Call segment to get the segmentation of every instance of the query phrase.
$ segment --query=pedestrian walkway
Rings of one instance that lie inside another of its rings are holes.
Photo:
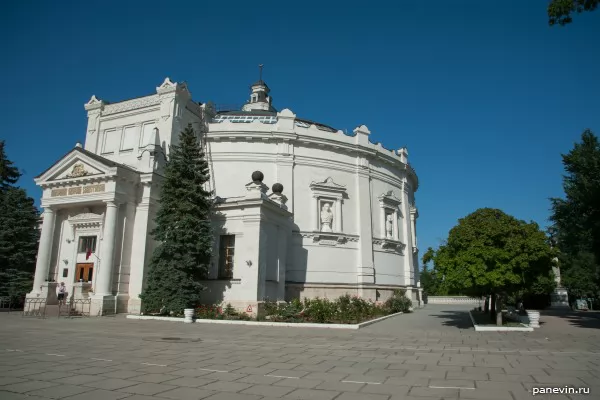
[[[567,340],[555,340],[554,330],[541,328],[532,333],[516,333],[476,332],[466,325],[468,306],[431,305],[357,331],[322,329],[209,325],[154,321],[127,320],[121,316],[114,318],[58,319],[26,319],[14,314],[0,313],[0,400],[35,400],[64,398],[70,400],[149,400],[182,399],[233,400],[312,399],[335,400],[398,400],[465,399],[520,400],[531,399],[534,389],[571,386],[590,390],[590,398],[597,398],[600,393],[600,346],[596,336],[569,336]],[[574,400],[582,396],[561,394],[537,394],[535,399]]]

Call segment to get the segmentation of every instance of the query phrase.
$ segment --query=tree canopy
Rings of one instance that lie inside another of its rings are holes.
[[[558,198],[551,198],[552,210],[551,222],[553,222],[552,233],[557,246],[560,250],[561,283],[567,288],[570,294],[577,297],[596,296],[600,295],[600,144],[597,137],[589,130],[585,130],[582,135],[580,143],[576,143],[571,151],[567,155],[562,155],[563,163],[566,173],[563,179],[564,199]]]
[[[211,193],[204,189],[204,185],[209,179],[209,167],[195,131],[190,125],[179,135],[179,144],[170,146],[170,155],[166,167],[161,197],[156,219],[156,226],[152,234],[158,245],[153,254],[150,262],[146,288],[140,296],[144,312],[180,313],[186,308],[193,307],[199,303],[201,292],[204,288],[200,281],[206,276],[212,253],[213,239],[210,215],[212,208]]]
[[[498,209],[482,208],[459,220],[458,225],[451,229],[447,242],[435,251],[430,249],[423,258],[424,264],[433,261],[435,270],[449,290],[479,296],[486,294],[506,292],[511,293],[526,288],[530,288],[552,280],[552,262],[555,252],[550,245],[546,235],[535,222],[520,221]]]
[[[593,11],[598,7],[600,0],[551,0],[547,10],[549,19],[549,23],[551,26],[557,24],[563,26],[572,22],[572,15],[575,13],[580,13],[586,11]]]

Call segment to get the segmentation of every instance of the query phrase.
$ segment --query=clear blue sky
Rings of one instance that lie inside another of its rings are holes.
[[[112,102],[152,93],[167,75],[174,81],[187,81],[196,101],[240,104],[248,98],[248,85],[257,79],[257,64],[265,64],[264,78],[272,89],[275,107],[292,109],[297,115],[349,131],[364,123],[372,132],[372,140],[392,149],[408,146],[410,160],[417,172],[421,183],[417,193],[419,248],[438,245],[460,218],[481,207],[496,207],[521,219],[534,220],[545,227],[549,213],[549,197],[562,196],[561,177],[563,173],[560,154],[568,152],[586,127],[600,135],[600,11],[576,16],[574,23],[564,28],[547,26],[546,1],[457,1],[335,2],[230,1],[226,2],[88,1],[32,2],[10,0],[3,4],[0,26],[2,94],[0,138],[6,139],[8,155],[25,173],[20,183],[39,202],[40,193],[32,179],[84,138],[86,126],[85,102],[93,95]]]

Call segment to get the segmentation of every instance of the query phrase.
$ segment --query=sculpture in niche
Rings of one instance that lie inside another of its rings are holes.
[[[330,208],[331,207],[330,203],[323,203],[322,209],[320,215],[321,227],[321,231],[324,232],[332,232],[333,214]]]
[[[393,215],[391,214],[387,214],[386,217],[386,237],[389,239],[393,239]]]

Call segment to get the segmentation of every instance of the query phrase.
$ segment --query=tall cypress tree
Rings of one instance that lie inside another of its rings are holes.
[[[193,128],[190,124],[179,136],[179,144],[170,146],[170,155],[166,165],[164,182],[156,220],[156,227],[151,233],[158,244],[150,261],[146,288],[140,296],[144,312],[159,312],[163,314],[180,313],[186,308],[194,307],[199,303],[201,292],[204,288],[200,281],[207,273],[213,246],[213,236],[210,217],[212,206],[211,193],[204,189],[204,185],[209,179],[209,170],[203,149]]]

